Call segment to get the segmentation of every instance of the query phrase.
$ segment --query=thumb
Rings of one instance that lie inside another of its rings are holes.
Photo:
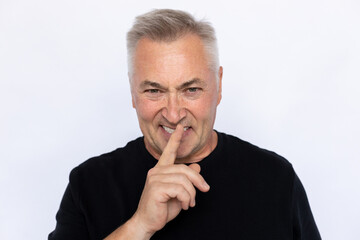
[[[199,173],[200,173],[201,169],[200,165],[196,163],[192,163],[194,164],[189,165],[189,167]]]

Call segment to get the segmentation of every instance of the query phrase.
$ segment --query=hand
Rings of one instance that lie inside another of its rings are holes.
[[[189,166],[182,164],[175,164],[178,148],[180,144],[183,132],[183,127],[179,124],[170,138],[158,162],[155,167],[149,170],[146,181],[137,210],[133,217],[138,225],[142,230],[151,236],[157,231],[163,228],[167,223],[173,219],[180,213],[181,209],[185,210],[195,206],[195,198],[196,192],[195,187],[204,192],[209,191],[209,186],[200,174],[200,166],[197,164],[192,164]]]

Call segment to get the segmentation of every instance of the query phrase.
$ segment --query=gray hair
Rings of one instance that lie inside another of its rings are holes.
[[[199,36],[203,43],[205,50],[208,53],[209,69],[217,73],[219,66],[219,58],[218,54],[217,41],[214,28],[212,27],[210,23],[203,20],[196,21],[193,16],[186,12],[178,10],[164,9],[155,9],[136,18],[132,28],[131,28],[127,34],[128,67],[130,79],[132,77],[133,71],[133,63],[135,51],[139,40],[143,38],[148,38],[154,41],[165,42],[172,42],[188,34],[194,34]]]

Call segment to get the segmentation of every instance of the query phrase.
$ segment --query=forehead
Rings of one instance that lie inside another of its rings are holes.
[[[163,73],[167,75],[172,74],[188,74],[201,71],[208,71],[208,61],[202,40],[197,35],[189,34],[177,40],[170,42],[164,42],[154,41],[148,38],[144,38],[139,41],[137,45],[134,57],[134,70],[135,75],[154,74],[160,75]]]
[[[143,38],[139,40],[136,49],[135,53],[135,57],[140,55],[151,54],[161,54],[182,53],[184,54],[189,53],[205,55],[205,51],[203,43],[199,36],[192,34],[187,34],[174,41],[155,41],[148,38]]]

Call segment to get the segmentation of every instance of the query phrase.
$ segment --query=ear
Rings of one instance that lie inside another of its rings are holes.
[[[128,75],[129,81],[130,89],[132,101],[132,106],[135,110],[135,102],[133,92],[132,80],[131,79],[130,74],[128,71]]]
[[[218,76],[218,94],[217,105],[219,105],[221,101],[222,97],[222,83],[223,71],[223,67],[221,66],[219,67]]]
[[[133,96],[132,97],[132,106],[135,110],[136,109],[135,106],[135,104]]]

